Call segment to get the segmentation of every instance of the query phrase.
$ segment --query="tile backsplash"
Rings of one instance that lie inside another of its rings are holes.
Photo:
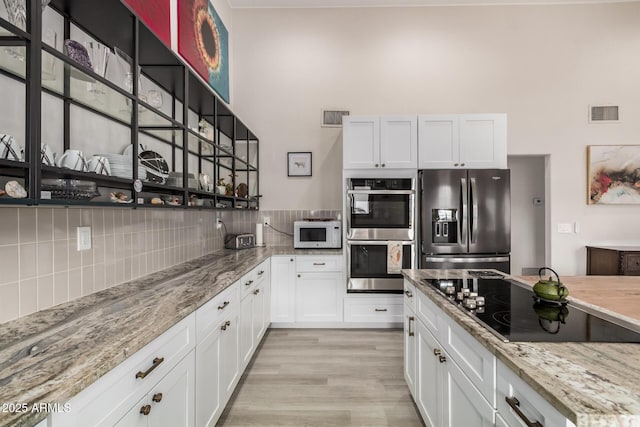
[[[2,207],[0,213],[0,323],[20,317],[145,275],[206,254],[223,247],[223,236],[215,227],[215,212],[160,209],[52,208],[32,207],[16,208]],[[77,226],[91,226],[92,249],[83,251],[77,251]],[[224,221],[231,223],[234,212],[219,212]]]
[[[293,221],[309,217],[337,217],[340,211],[214,211],[210,210],[194,211],[158,209],[5,207],[0,209],[0,323],[4,322],[117,285],[198,257],[223,248],[223,230],[217,230],[215,224],[216,215],[220,216],[230,233],[255,232],[255,223],[262,222],[262,217],[269,216],[273,228],[289,234],[293,233]],[[91,226],[92,249],[84,251],[77,251],[77,226]],[[264,228],[264,240],[267,245],[291,245],[293,241],[291,236]]]

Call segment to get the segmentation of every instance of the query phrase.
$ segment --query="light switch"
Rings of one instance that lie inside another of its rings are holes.
[[[558,223],[557,225],[557,229],[558,233],[572,233],[573,231],[573,224],[571,223]]]
[[[87,250],[91,249],[91,226],[82,226],[77,228],[77,250],[80,251]]]

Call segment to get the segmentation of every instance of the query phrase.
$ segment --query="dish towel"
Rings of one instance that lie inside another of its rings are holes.
[[[401,271],[403,262],[402,261],[402,256],[403,252],[402,247],[402,242],[394,241],[389,241],[387,244],[387,273],[392,274],[399,274]]]

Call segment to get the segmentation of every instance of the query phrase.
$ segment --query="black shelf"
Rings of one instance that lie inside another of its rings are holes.
[[[62,147],[55,147],[56,151],[80,148],[89,156],[103,150],[101,143],[94,143],[97,152],[90,152],[91,141],[83,141],[83,145],[77,146],[78,135],[72,135],[75,108],[96,115],[96,119],[124,133],[120,126],[129,129],[130,140],[115,142],[133,145],[133,158],[137,157],[141,141],[150,150],[162,153],[171,170],[195,175],[208,174],[213,184],[222,178],[236,189],[241,182],[258,189],[259,169],[239,157],[249,155],[249,142],[256,144],[251,156],[257,156],[258,139],[200,77],[193,73],[183,60],[161,40],[121,2],[97,0],[51,0],[48,7],[61,16],[62,26],[56,25],[59,49],[63,40],[71,38],[76,28],[110,50],[116,47],[131,59],[130,70],[122,60],[118,76],[133,73],[130,92],[127,85],[112,74],[101,75],[81,65],[56,48],[42,42],[43,26],[40,0],[25,0],[28,4],[30,27],[25,32],[0,17],[0,26],[6,34],[0,35],[0,46],[24,46],[24,65],[6,62],[0,73],[25,86],[25,141],[20,141],[26,152],[25,163],[0,159],[0,177],[15,177],[21,179],[32,198],[22,199],[0,198],[0,204],[34,205],[88,206],[216,209],[215,202],[224,201],[230,209],[257,204],[258,199],[239,198],[189,188],[187,184],[178,187],[149,182],[143,182],[143,193],[173,194],[183,198],[183,205],[123,204],[89,200],[41,199],[41,178],[52,178],[94,181],[97,186],[128,190],[134,200],[138,196],[133,190],[134,179],[108,176],[40,164],[42,92],[62,101]],[[143,97],[156,88],[140,90],[141,77],[161,89],[163,103],[155,108]],[[194,113],[199,125],[203,119],[213,128],[212,138],[205,138],[192,129]],[[53,80],[41,80],[43,61],[52,60],[55,72]],[[204,198],[208,206],[188,206],[189,195]],[[132,162],[132,173],[136,177],[139,166],[137,160]],[[0,118],[0,128],[3,120],[16,120],[12,118]],[[168,144],[160,151],[160,143]],[[98,85],[90,88],[86,83]]]

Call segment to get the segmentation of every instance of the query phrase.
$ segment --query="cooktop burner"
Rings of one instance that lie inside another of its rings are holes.
[[[510,280],[497,278],[480,278],[466,279],[439,279],[425,280],[426,283],[434,287],[460,308],[505,341],[542,342],[640,342],[640,332],[634,330],[606,319],[604,315],[590,311],[571,302],[561,305],[537,301],[531,289]]]

